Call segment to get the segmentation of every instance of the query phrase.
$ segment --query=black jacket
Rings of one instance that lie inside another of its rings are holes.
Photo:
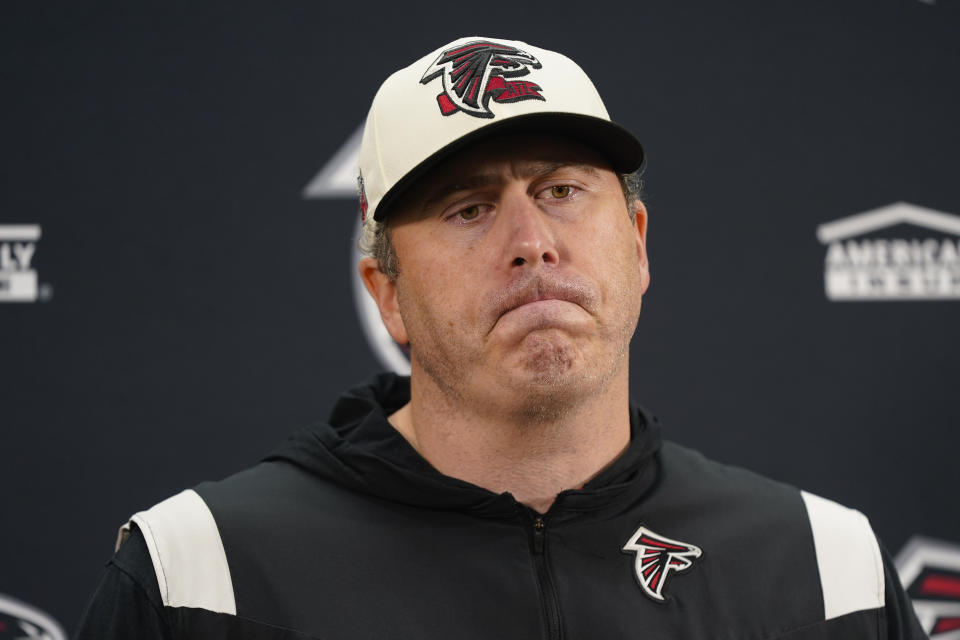
[[[385,375],[342,396],[327,423],[303,429],[257,466],[218,482],[204,483],[135,516],[82,620],[78,638],[380,638],[425,640],[432,638],[617,638],[746,640],[925,638],[888,560],[862,514],[751,473],[709,461],[693,451],[661,441],[657,421],[636,407],[632,412],[630,447],[619,459],[580,490],[563,491],[543,517],[513,499],[437,473],[385,420],[409,399],[408,379]]]

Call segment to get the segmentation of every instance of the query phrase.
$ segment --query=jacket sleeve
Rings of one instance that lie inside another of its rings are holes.
[[[76,640],[108,640],[135,637],[145,640],[174,640],[175,636],[165,614],[151,558],[142,534],[134,524],[129,536],[105,567],[99,583],[82,616],[75,635]]]
[[[928,636],[923,630],[915,613],[912,603],[901,585],[897,571],[887,551],[881,543],[880,548],[883,561],[885,580],[885,604],[888,640],[928,640]]]

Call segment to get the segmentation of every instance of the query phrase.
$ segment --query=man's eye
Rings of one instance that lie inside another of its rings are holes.
[[[569,185],[554,185],[550,190],[551,196],[555,198],[560,199],[568,197],[571,193],[572,189]]]
[[[477,205],[473,205],[462,210],[458,212],[458,216],[462,219],[467,221],[472,220],[478,217],[480,213],[480,207]]]

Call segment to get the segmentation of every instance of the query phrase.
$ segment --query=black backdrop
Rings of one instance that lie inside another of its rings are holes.
[[[219,477],[250,464],[296,427],[326,414],[339,391],[381,367],[358,319],[351,286],[356,203],[349,198],[304,198],[304,188],[360,125],[376,87],[391,72],[461,34],[515,38],[570,54],[593,77],[614,118],[638,134],[648,151],[647,190],[653,280],[632,349],[632,395],[662,418],[667,437],[863,510],[893,553],[915,534],[960,542],[958,430],[960,299],[830,301],[823,290],[826,246],[817,239],[817,226],[901,201],[960,217],[956,151],[960,143],[960,4],[949,0],[647,1],[622,5],[560,1],[539,5],[296,3],[207,2],[149,8],[121,3],[21,3],[4,6],[0,28],[0,250],[13,224],[39,226],[30,267],[7,260],[0,282],[17,268],[37,274],[36,301],[0,302],[0,510],[0,593],[31,603],[72,627],[112,548],[115,530],[130,514],[203,479]],[[873,236],[956,242],[960,235],[901,221]]]

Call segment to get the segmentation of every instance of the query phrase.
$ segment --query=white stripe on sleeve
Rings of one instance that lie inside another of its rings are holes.
[[[194,490],[186,490],[132,517],[131,522],[136,523],[143,534],[154,566],[164,606],[200,608],[221,613],[236,614],[234,594],[228,563],[217,525],[207,505]],[[128,523],[120,531],[120,541],[126,538]]]
[[[883,607],[885,603],[884,580],[884,571],[878,543],[866,517],[861,513],[807,492],[801,492],[808,514],[813,536],[824,601],[825,619],[829,620],[852,612]]]

